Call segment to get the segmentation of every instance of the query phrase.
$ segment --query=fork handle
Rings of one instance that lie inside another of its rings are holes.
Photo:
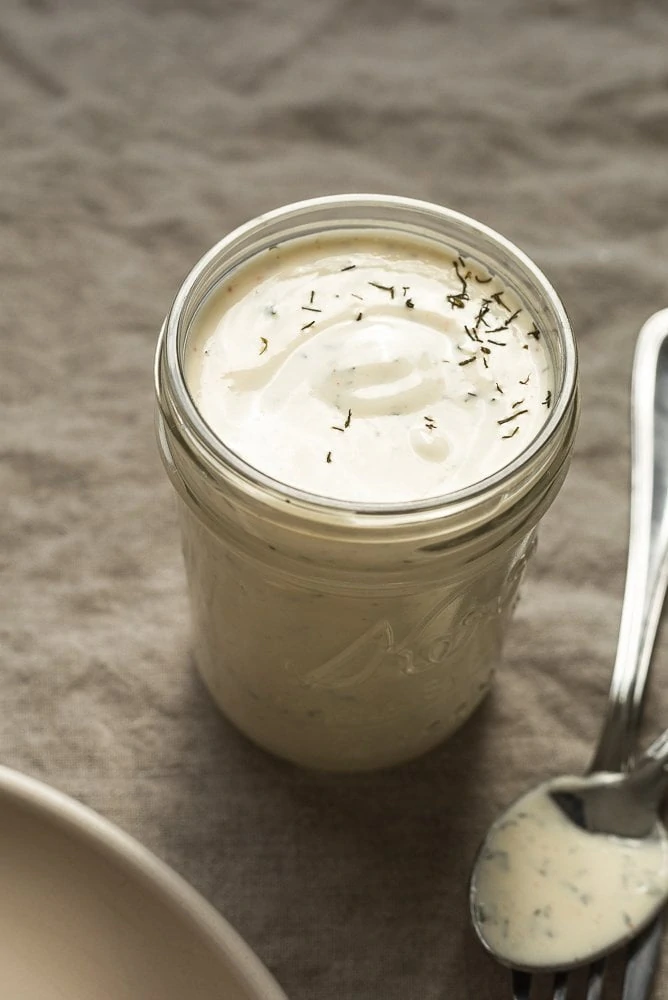
[[[589,770],[617,771],[626,767],[632,759],[641,718],[644,698],[655,639],[668,581],[668,308],[651,315],[640,331],[635,352],[632,382],[632,459],[629,545],[626,578],[617,650],[604,722]]]

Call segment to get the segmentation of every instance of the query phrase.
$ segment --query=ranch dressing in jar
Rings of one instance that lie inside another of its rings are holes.
[[[531,315],[502,283],[463,258],[422,241],[363,234],[306,239],[265,251],[229,277],[195,318],[186,349],[185,378],[197,407],[214,432],[245,461],[280,482],[311,493],[344,500],[383,503],[442,496],[485,479],[517,457],[545,423],[553,392],[552,365]]]
[[[159,445],[178,495],[193,618],[196,660],[206,683],[222,710],[254,741],[299,764],[337,770],[359,770],[399,763],[427,750],[458,728],[488,690],[522,571],[533,546],[537,521],[552,500],[565,474],[576,424],[575,349],[563,308],[538,269],[502,238],[474,222],[434,205],[376,196],[341,196],[292,205],[242,227],[215,247],[195,268],[176,297],[159,344],[156,371]]]

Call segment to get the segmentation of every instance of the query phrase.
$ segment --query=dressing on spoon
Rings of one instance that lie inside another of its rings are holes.
[[[632,937],[650,921],[668,895],[668,836],[659,822],[647,838],[623,838],[588,832],[571,821],[549,793],[587,787],[588,779],[567,776],[545,783],[520,798],[492,827],[479,854],[471,881],[471,908],[476,930],[484,945],[504,964],[531,970],[572,966],[608,951],[613,943]]]

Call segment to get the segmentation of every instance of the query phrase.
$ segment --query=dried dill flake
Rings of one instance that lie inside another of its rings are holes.
[[[395,286],[387,286],[374,281],[369,281],[368,284],[378,289],[389,293],[393,300],[395,296]]]
[[[461,291],[457,293],[451,294],[446,297],[452,308],[464,308],[466,303],[470,297],[468,291],[468,281],[471,276],[471,272],[467,271],[464,275],[460,272],[460,266],[464,267],[465,264],[461,256],[453,264],[456,275],[462,286]]]
[[[520,416],[529,412],[527,408],[522,410],[517,410],[510,415],[504,418],[497,421],[497,424],[502,425],[507,423],[519,417]]]

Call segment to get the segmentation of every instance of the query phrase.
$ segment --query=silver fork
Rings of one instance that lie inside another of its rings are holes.
[[[551,1000],[575,1000],[580,996],[584,1000],[600,1000],[603,994],[604,977],[610,971],[617,981],[619,989],[617,996],[622,1000],[647,1000],[650,994],[659,956],[663,918],[658,917],[641,934],[632,941],[621,958],[623,966],[611,971],[606,960],[602,959],[576,974],[572,973],[558,973],[553,977]],[[514,1000],[531,1000],[534,976],[514,969],[512,973],[512,987]],[[546,985],[549,991],[550,986],[549,982],[540,985]]]
[[[589,771],[616,771],[624,769],[632,759],[638,734],[653,648],[668,583],[668,308],[651,316],[640,330],[634,359],[631,408],[632,444],[630,528],[626,579],[617,650],[604,722]],[[600,999],[604,981],[614,977],[619,1000],[648,1000],[660,947],[662,918],[658,917],[620,953],[594,963],[587,968],[554,975],[551,986],[553,1000]],[[544,978],[513,970],[512,983],[514,1000],[528,1000],[545,986],[551,988]]]

